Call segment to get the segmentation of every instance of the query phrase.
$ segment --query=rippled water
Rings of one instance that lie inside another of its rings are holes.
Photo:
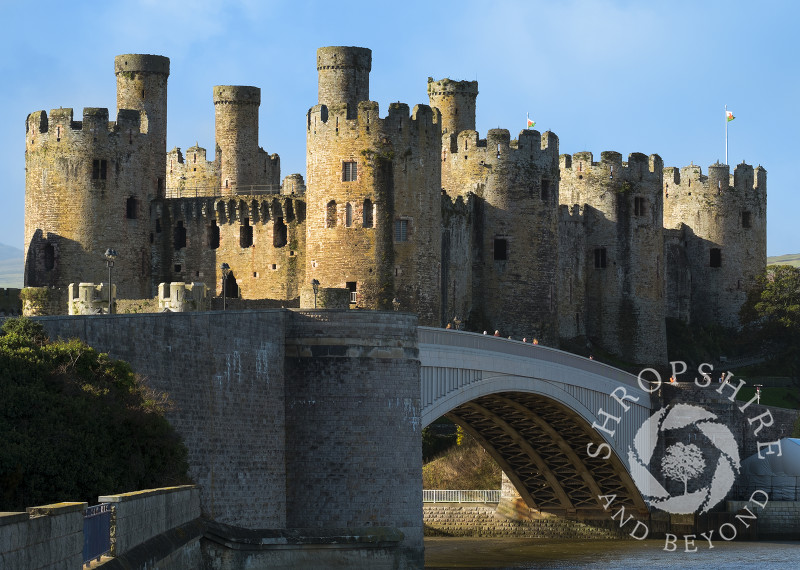
[[[458,568],[585,568],[589,567],[637,569],[642,568],[680,568],[684,569],[751,568],[766,570],[789,568],[800,568],[800,542],[713,542],[714,548],[709,550],[707,541],[696,542],[697,552],[684,552],[684,543],[679,543],[676,552],[664,552],[664,540],[632,541],[577,541],[539,539],[441,538],[425,538],[425,567],[429,569]]]

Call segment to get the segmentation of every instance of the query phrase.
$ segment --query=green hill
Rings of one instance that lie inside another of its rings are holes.
[[[775,265],[780,264],[791,265],[796,267],[800,267],[800,254],[788,254],[786,255],[767,257],[767,265]]]
[[[24,252],[20,249],[4,244],[0,244],[0,288],[22,288],[23,284],[24,260]]]

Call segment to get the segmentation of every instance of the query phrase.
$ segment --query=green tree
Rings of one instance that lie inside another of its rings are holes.
[[[97,496],[189,482],[187,476],[187,450],[163,415],[170,405],[167,395],[151,390],[126,362],[114,360],[77,340],[51,342],[40,324],[26,319],[10,319],[0,327],[0,435],[0,511],[20,510],[28,506],[60,501],[95,501]]]
[[[800,268],[787,265],[769,266],[764,273],[758,277],[757,284],[749,293],[740,315],[743,323],[749,325],[754,334],[760,334],[763,342],[771,346],[773,351],[788,363],[792,377],[797,381],[800,362]]]

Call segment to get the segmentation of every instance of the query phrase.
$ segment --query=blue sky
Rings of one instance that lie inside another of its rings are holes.
[[[316,48],[331,45],[354,45],[373,49],[370,93],[385,116],[389,102],[427,103],[426,77],[478,80],[477,127],[483,137],[489,128],[507,128],[515,138],[529,112],[538,129],[557,133],[562,154],[582,151],[659,154],[666,166],[707,165],[724,160],[724,104],[737,116],[729,126],[729,163],[762,164],[768,170],[768,255],[800,252],[799,218],[797,108],[800,98],[800,44],[797,39],[800,3],[794,0],[764,0],[760,2],[581,0],[391,2],[214,0],[40,1],[0,0],[3,26],[0,72],[4,79],[0,95],[0,165],[6,176],[0,218],[0,242],[23,248],[24,200],[24,120],[29,112],[72,106],[78,119],[84,106],[115,108],[114,55],[129,53],[152,53],[170,57],[168,147],[214,146],[213,85],[252,85],[261,87],[260,144],[266,151],[281,155],[282,177],[295,172],[305,175],[305,112],[317,102]]]

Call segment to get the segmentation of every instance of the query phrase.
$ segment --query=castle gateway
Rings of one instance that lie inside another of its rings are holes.
[[[33,112],[26,120],[26,286],[67,288],[70,283],[105,281],[104,251],[110,247],[120,252],[114,278],[120,298],[152,298],[161,282],[200,282],[222,295],[221,262],[230,265],[225,294],[248,299],[272,299],[293,307],[314,278],[325,288],[348,289],[351,308],[416,311],[422,325],[443,326],[457,318],[473,330],[499,330],[503,336],[538,338],[544,345],[579,337],[627,359],[644,363],[666,362],[665,318],[735,327],[747,290],[766,265],[766,171],[759,166],[714,164],[704,176],[699,167],[665,168],[659,155],[602,153],[598,162],[589,151],[559,157],[559,140],[554,133],[523,129],[514,140],[507,129],[491,129],[483,139],[475,129],[477,82],[427,79],[429,105],[392,103],[383,118],[377,103],[369,100],[370,49],[329,46],[318,50],[319,101],[307,113],[306,180],[298,173],[281,178],[279,157],[258,147],[259,87],[213,86],[216,140],[213,157],[202,147],[166,150],[168,58],[154,55],[116,56],[117,119],[110,122],[108,109],[86,108],[76,121],[72,109]]]

